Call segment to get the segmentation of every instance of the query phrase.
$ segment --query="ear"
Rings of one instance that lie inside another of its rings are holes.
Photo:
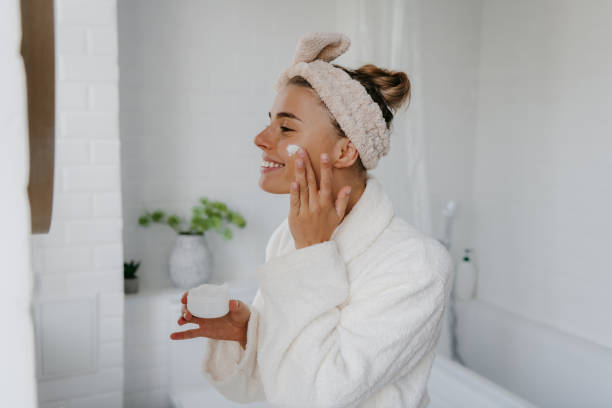
[[[333,163],[333,167],[338,168],[346,168],[351,166],[358,160],[359,154],[357,150],[350,139],[346,137],[342,137],[336,144],[334,148],[334,154],[336,158],[335,162]]]

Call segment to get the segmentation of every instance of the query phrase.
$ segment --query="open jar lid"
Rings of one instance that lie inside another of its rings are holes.
[[[193,316],[203,318],[215,318],[223,316],[229,312],[229,288],[227,282],[221,285],[209,284],[201,285],[188,291],[187,300],[187,308]]]

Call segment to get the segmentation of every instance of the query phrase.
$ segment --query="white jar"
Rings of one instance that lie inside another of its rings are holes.
[[[187,308],[192,315],[202,318],[216,318],[226,315],[229,311],[229,301],[230,301],[228,284],[226,283],[221,285],[209,284],[204,284],[189,290],[187,297]]]

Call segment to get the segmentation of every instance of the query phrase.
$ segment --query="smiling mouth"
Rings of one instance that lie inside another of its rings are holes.
[[[261,166],[259,166],[263,169],[272,169],[285,167],[285,165],[281,163],[279,163],[268,161],[262,160],[261,162]]]

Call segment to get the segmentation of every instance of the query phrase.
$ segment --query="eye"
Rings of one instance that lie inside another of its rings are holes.
[[[289,131],[293,131],[293,129],[288,128],[284,126],[281,126],[281,130],[284,132]]]

